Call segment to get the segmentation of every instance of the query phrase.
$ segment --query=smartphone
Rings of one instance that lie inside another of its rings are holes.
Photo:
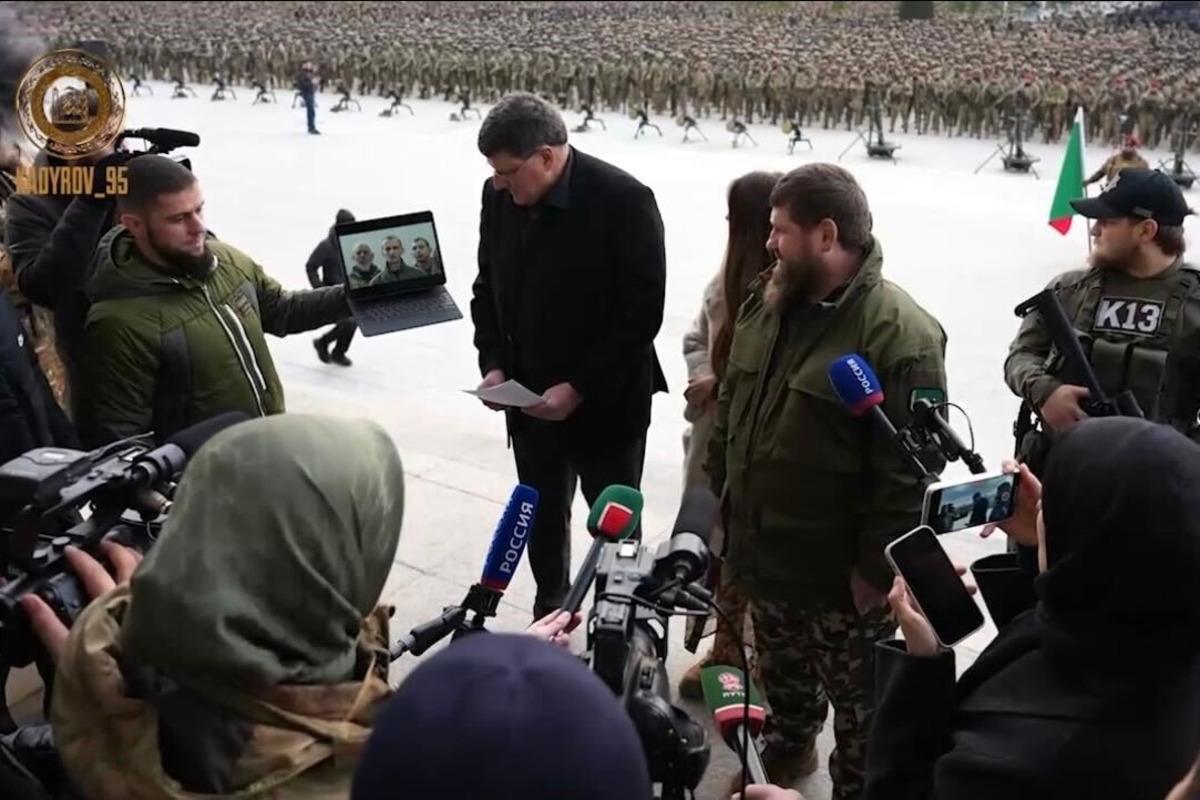
[[[970,594],[930,526],[922,525],[889,544],[885,549],[885,555],[892,567],[906,582],[912,595],[929,621],[940,643],[945,647],[951,647],[982,627],[984,623],[983,614]]]
[[[934,483],[926,489],[921,524],[931,527],[938,535],[1005,521],[1011,518],[1016,507],[1018,479],[1016,474],[997,473],[987,475],[975,476],[959,481]]]

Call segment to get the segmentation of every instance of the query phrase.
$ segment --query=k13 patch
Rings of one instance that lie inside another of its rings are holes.
[[[1108,331],[1147,336],[1157,333],[1163,321],[1164,303],[1157,301],[1112,297],[1105,296],[1100,299],[1093,327],[1094,331]]]

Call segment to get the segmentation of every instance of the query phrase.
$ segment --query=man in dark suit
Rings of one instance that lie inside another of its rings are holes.
[[[331,227],[326,237],[317,244],[307,260],[306,269],[310,283],[314,289],[323,286],[336,286],[344,284],[344,271],[339,254],[335,229],[336,225],[355,221],[354,214],[342,208],[336,214],[335,225]],[[357,322],[351,316],[339,323],[313,341],[320,361],[347,367],[353,365],[346,353],[357,329]],[[334,348],[331,355],[328,348],[332,344]]]
[[[662,323],[665,287],[665,255],[663,226],[653,192],[630,175],[567,144],[567,129],[559,114],[537,96],[521,93],[502,98],[482,123],[477,144],[494,172],[483,188],[478,270],[471,306],[483,388],[514,379],[543,397],[540,406],[506,410],[507,426],[520,481],[540,491],[539,508],[529,548],[537,589],[535,619],[559,607],[569,587],[570,509],[578,482],[589,505],[608,484],[640,485],[652,395],[667,388],[652,342]]]

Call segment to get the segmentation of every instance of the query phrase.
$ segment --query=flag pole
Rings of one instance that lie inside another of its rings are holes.
[[[1084,167],[1083,174],[1087,176],[1086,161],[1086,146],[1087,142],[1086,129],[1087,120],[1086,111],[1081,108],[1081,147],[1080,160]],[[1090,262],[1090,256],[1092,252],[1092,236],[1090,230],[1091,227],[1090,222],[1085,225],[1085,237],[1087,244],[1087,250]],[[1084,199],[1088,198],[1090,193],[1086,181],[1083,185]]]
[[[1089,259],[1092,252],[1092,236],[1090,231],[1091,225],[1087,218],[1084,218],[1086,223],[1084,229],[1087,246],[1087,251]],[[1089,193],[1087,184],[1084,184],[1083,189],[1085,199],[1089,197]]]

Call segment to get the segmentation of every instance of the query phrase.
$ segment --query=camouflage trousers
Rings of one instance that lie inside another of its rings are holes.
[[[827,605],[776,603],[755,600],[752,605],[756,641],[770,714],[764,735],[768,746],[775,752],[799,754],[814,742],[826,719],[830,703],[833,707],[836,746],[828,762],[833,785],[833,800],[854,800],[860,796],[864,785],[867,740],[874,711],[874,650],[876,642],[891,638],[897,628],[886,607],[875,609],[863,616],[853,609]]]

